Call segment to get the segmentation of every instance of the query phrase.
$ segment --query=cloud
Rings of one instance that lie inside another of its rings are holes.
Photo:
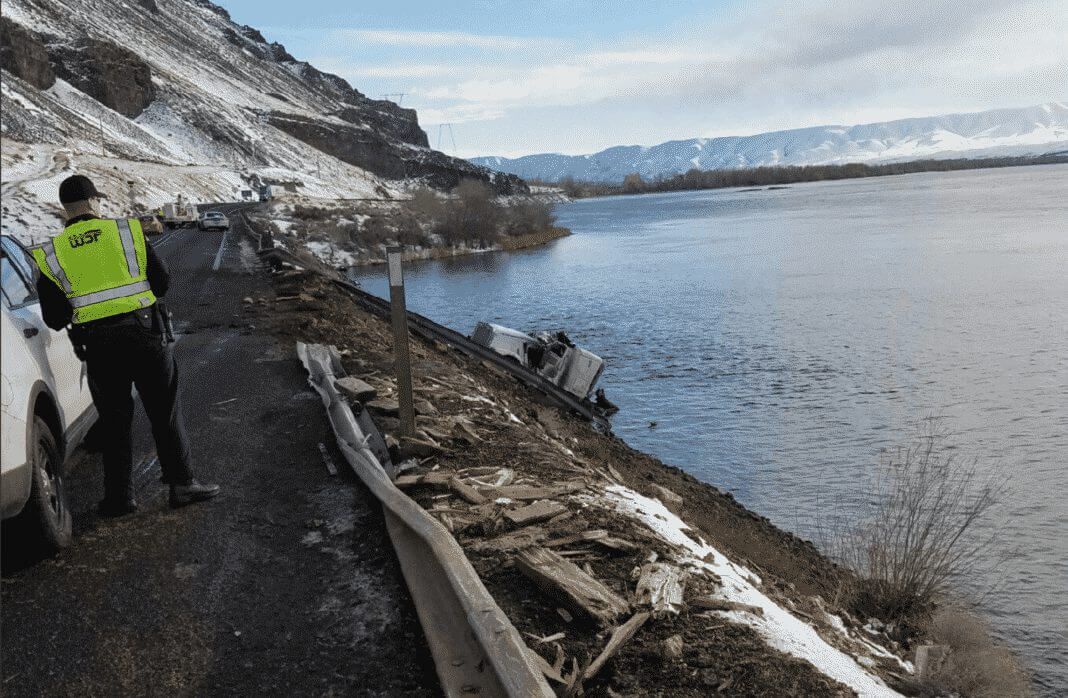
[[[406,91],[405,105],[416,107],[424,127],[440,123],[473,124],[463,132],[477,151],[488,152],[563,148],[542,143],[568,142],[567,150],[589,152],[622,142],[653,144],[673,138],[749,133],[829,123],[844,124],[1053,101],[1068,95],[1068,3],[1063,0],[868,0],[846,4],[836,0],[767,0],[742,5],[733,15],[626,35],[586,41],[438,32],[345,29],[334,32],[347,57],[330,61],[337,72],[386,91]],[[376,60],[360,63],[357,47],[366,45]]]
[[[1063,65],[1067,57],[1062,38],[1068,34],[1068,3],[1056,1],[1008,4],[990,1],[892,2],[881,0],[865,3],[813,2],[768,6],[728,27],[686,37],[642,37],[631,46],[605,51],[579,52],[564,60],[500,71],[498,75],[438,85],[423,92],[429,98],[487,102],[511,109],[528,104],[568,106],[618,97],[766,100],[769,105],[782,98],[838,100],[866,99],[889,88],[911,92],[974,92],[968,85],[984,85],[992,95],[1014,91],[998,89],[1013,76],[1026,79],[1030,71],[1049,65]],[[670,43],[672,47],[661,51],[648,46]]]
[[[438,32],[395,30],[339,29],[330,33],[337,39],[358,43],[394,46],[406,46],[428,48],[445,48],[462,47],[493,50],[523,49],[542,44],[545,40],[535,38],[487,35],[458,32]]]
[[[344,65],[340,70],[351,76],[360,77],[393,79],[402,78],[420,79],[462,75],[470,67],[465,65],[406,63],[395,63],[393,64],[367,65]]]

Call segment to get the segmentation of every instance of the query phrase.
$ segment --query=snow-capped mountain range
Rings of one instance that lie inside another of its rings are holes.
[[[1068,102],[1055,102],[1038,106],[908,119],[852,126],[831,125],[771,132],[754,135],[676,140],[653,146],[616,146],[591,155],[534,154],[517,158],[475,157],[472,162],[528,179],[555,181],[567,177],[590,182],[617,182],[635,171],[647,179],[680,174],[694,168],[704,170],[774,166],[888,162],[933,158],[978,157],[1041,154],[1068,150]]]

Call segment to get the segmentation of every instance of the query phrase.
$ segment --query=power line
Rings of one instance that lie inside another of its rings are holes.
[[[387,93],[382,95],[382,98],[390,100],[395,101],[398,106],[400,106],[402,102],[404,97],[407,93],[400,92],[398,93]],[[394,100],[393,98],[398,98]]]

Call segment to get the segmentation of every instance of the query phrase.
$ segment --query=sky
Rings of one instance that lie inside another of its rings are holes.
[[[387,97],[415,110],[432,146],[457,156],[496,155],[511,157],[541,152],[592,153],[616,145],[653,145],[672,139],[740,135],[827,124],[853,124],[1068,100],[1068,0],[600,0],[447,0],[400,2],[217,0],[237,22],[259,28],[268,40],[282,42],[296,58],[341,76],[370,98]]]

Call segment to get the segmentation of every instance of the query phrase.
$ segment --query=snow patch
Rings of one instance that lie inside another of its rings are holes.
[[[760,608],[763,614],[740,611],[717,612],[723,617],[733,622],[747,625],[757,632],[771,647],[809,662],[822,673],[852,688],[860,696],[900,696],[857,660],[831,645],[818,634],[814,628],[791,614],[759,590],[760,578],[750,570],[734,563],[716,549],[700,539],[696,540],[688,535],[689,527],[658,500],[646,497],[624,486],[613,485],[608,487],[604,499],[617,511],[637,519],[664,539],[686,551],[679,562],[688,566],[698,573],[705,571],[718,575],[722,583],[719,593],[726,600]],[[887,655],[894,656],[884,649],[878,648]]]

